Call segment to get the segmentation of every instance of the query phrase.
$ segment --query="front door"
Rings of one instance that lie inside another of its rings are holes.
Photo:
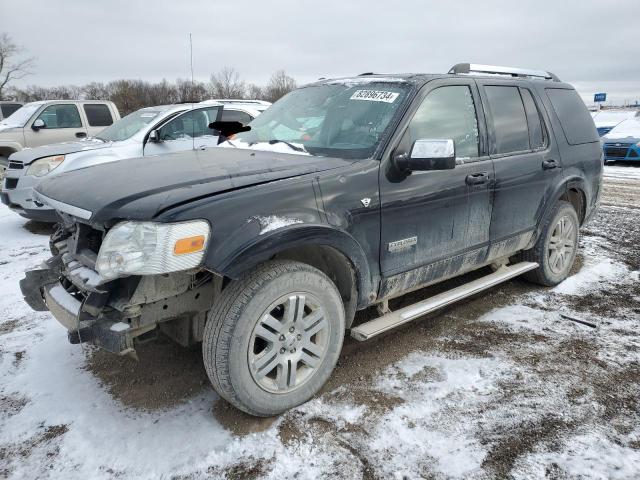
[[[29,124],[24,128],[24,132],[26,147],[34,147],[62,142],[76,141],[87,137],[87,129],[83,124],[76,104],[52,104],[43,109],[37,117]],[[32,127],[37,120],[42,120],[45,126],[34,131]]]
[[[414,103],[414,112],[391,156],[407,154],[417,139],[454,139],[457,163],[454,169],[437,171],[414,171],[407,175],[397,171],[391,157],[383,160],[380,176],[381,212],[381,249],[380,258],[383,280],[379,297],[389,297],[472,269],[485,260],[489,242],[489,232],[492,203],[493,163],[485,153],[484,128],[481,104],[473,80],[445,80],[429,82]]]
[[[528,244],[544,210],[545,202],[552,194],[553,187],[559,183],[559,178],[562,174],[560,159],[555,143],[549,141],[548,129],[534,92],[528,88],[506,81],[477,80],[487,119],[491,158],[494,162],[496,181],[491,226],[491,259],[503,257],[523,248]]]
[[[209,128],[209,124],[217,120],[219,116],[221,107],[213,106],[214,107],[201,108],[190,110],[173,118],[159,128],[159,142],[151,142],[147,141],[144,148],[144,156],[153,155],[204,148],[217,145],[218,141],[218,132]]]

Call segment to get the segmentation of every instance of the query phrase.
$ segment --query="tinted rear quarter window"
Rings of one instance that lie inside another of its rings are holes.
[[[11,115],[23,105],[20,104],[4,104],[0,105],[0,110],[2,113],[2,117],[5,118],[9,117]]]
[[[495,139],[495,143],[492,148],[492,154],[503,154],[520,151],[525,151],[530,149],[528,125],[524,107],[518,88],[514,86],[486,86],[485,89],[493,122]]]
[[[575,90],[571,89],[547,88],[546,93],[559,120],[566,139],[569,144],[574,145],[600,141],[593,120],[588,111],[584,103]]]
[[[89,125],[95,127],[104,126],[108,126],[112,124],[113,120],[109,109],[107,105],[101,104],[85,104],[84,109]]]

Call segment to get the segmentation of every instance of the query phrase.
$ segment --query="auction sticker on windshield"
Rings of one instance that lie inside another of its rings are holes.
[[[399,93],[394,92],[371,90],[356,90],[350,98],[352,100],[361,100],[382,102],[389,103],[393,103],[399,95]]]

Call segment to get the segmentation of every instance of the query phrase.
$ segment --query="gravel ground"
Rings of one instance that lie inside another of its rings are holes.
[[[26,222],[2,207],[0,225],[3,243],[0,262],[0,478],[329,478],[339,475],[344,478],[640,478],[640,204],[640,167],[616,165],[605,169],[605,188],[598,217],[582,231],[580,255],[570,278],[554,289],[537,287],[517,279],[367,343],[347,339],[337,369],[319,397],[288,413],[273,419],[256,419],[238,412],[216,396],[206,379],[199,348],[185,350],[162,338],[139,348],[140,363],[67,343],[63,329],[46,313],[33,313],[23,304],[17,285],[24,269],[35,266],[47,256],[47,227]],[[396,303],[407,304],[431,294],[423,289]],[[595,324],[594,328],[564,318],[560,313]],[[358,322],[373,316],[373,310],[358,314]]]

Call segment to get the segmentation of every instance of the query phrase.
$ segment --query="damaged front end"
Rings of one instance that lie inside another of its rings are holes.
[[[154,275],[130,276],[105,281],[96,270],[95,264],[105,232],[82,223],[75,223],[66,218],[67,222],[52,236],[51,245],[53,256],[39,268],[28,271],[19,283],[26,302],[36,311],[48,310],[68,331],[69,341],[74,344],[89,342],[116,354],[135,354],[135,347],[137,343],[155,335],[159,329],[183,346],[188,346],[201,341],[207,312],[216,294],[221,288],[222,278],[202,269]]]

